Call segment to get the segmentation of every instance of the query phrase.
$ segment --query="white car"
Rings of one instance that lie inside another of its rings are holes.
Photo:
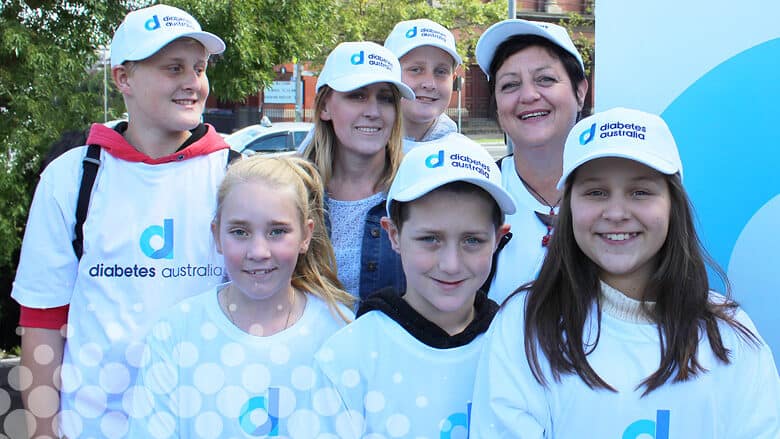
[[[225,141],[229,144],[232,149],[246,156],[258,153],[266,154],[273,153],[295,152],[308,133],[313,127],[314,123],[302,122],[279,122],[251,125],[241,129],[225,137]]]

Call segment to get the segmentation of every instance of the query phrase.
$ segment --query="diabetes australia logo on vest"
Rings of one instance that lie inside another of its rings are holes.
[[[625,123],[618,121],[614,122],[608,122],[598,127],[599,138],[615,137],[620,136],[640,139],[641,140],[645,140],[646,127],[644,126],[633,123]],[[596,135],[597,124],[595,123],[582,132],[579,137],[579,141],[581,145],[585,145],[592,141]]]
[[[191,264],[172,266],[161,265],[161,262],[174,259],[174,220],[170,218],[165,218],[162,225],[156,224],[149,226],[142,231],[138,242],[141,252],[148,258],[160,261],[147,266],[137,264],[129,265],[105,261],[89,267],[89,275],[95,277],[118,278],[122,277],[129,278],[153,278],[157,277],[168,278],[190,277],[188,278],[223,277],[223,266],[209,264],[205,265],[191,265]]]

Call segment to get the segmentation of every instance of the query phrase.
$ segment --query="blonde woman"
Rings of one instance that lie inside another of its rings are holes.
[[[390,246],[390,242],[380,224],[387,192],[400,162],[402,153],[401,98],[414,99],[413,91],[402,82],[399,60],[387,49],[371,42],[348,42],[339,44],[329,55],[318,79],[314,121],[315,125],[313,139],[304,152],[304,156],[313,162],[319,170],[327,193],[326,202],[331,240],[335,251],[339,278],[348,292],[357,298],[363,299],[378,289],[390,286],[400,290],[405,283],[400,259]]]

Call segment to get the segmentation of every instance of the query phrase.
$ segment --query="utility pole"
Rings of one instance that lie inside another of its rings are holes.
[[[303,119],[302,115],[303,99],[303,92],[301,71],[299,62],[296,57],[294,65],[293,80],[295,84],[295,121],[300,123]]]
[[[516,0],[508,0],[508,19],[516,19]],[[513,144],[511,138],[504,133],[504,136],[507,150],[507,154],[513,153]]]

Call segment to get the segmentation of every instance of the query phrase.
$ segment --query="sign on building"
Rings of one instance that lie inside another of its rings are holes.
[[[295,82],[291,81],[274,81],[270,87],[265,88],[264,93],[264,102],[272,104],[294,104],[296,101],[296,95]]]

